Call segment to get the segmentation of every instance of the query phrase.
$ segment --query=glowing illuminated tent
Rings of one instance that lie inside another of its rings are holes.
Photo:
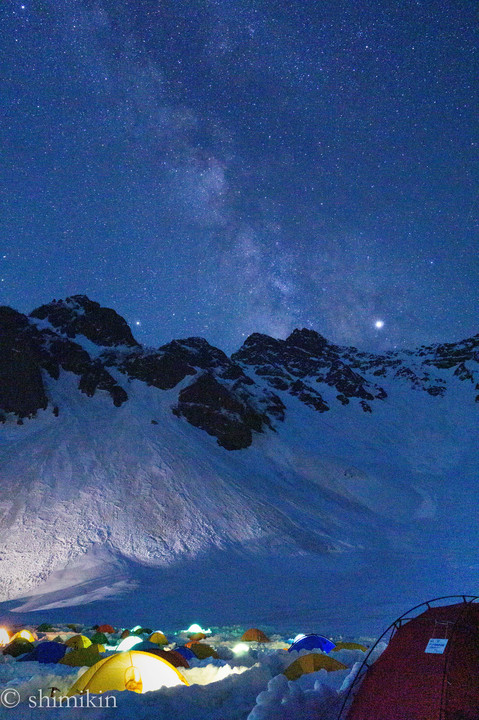
[[[150,635],[149,640],[149,641],[154,643],[157,645],[167,645],[168,641],[165,635],[160,631],[155,631]],[[204,634],[203,637],[205,637]]]
[[[199,624],[195,623],[194,623],[185,631],[182,632],[188,635],[190,635],[194,633],[202,633],[206,636],[207,634],[211,634],[211,630],[210,628],[206,629],[202,628]]]
[[[74,684],[67,693],[69,697],[87,692],[94,693],[129,690],[134,692],[141,693],[159,689],[161,687],[171,687],[183,683],[188,686],[187,681],[175,667],[162,658],[152,654],[132,650],[124,653],[119,653],[101,660],[83,674]]]
[[[76,650],[89,647],[92,643],[90,639],[83,635],[75,635],[66,640],[65,645],[70,648]]]
[[[14,641],[18,639],[21,639],[26,640],[32,643],[36,640],[35,636],[28,630],[24,629],[20,631],[19,631],[12,637],[12,641]]]
[[[132,649],[132,648],[141,644],[142,646],[143,642],[142,637],[135,635],[129,635],[121,640],[119,644],[116,649],[117,652],[125,652]]]
[[[251,628],[245,632],[241,638],[241,641],[246,642],[256,642],[261,643],[270,642],[269,637],[265,635],[262,631],[256,628]]]
[[[101,659],[100,652],[104,652],[104,646],[96,644],[91,644],[90,646],[69,652],[58,662],[62,664],[74,667],[79,667],[86,666],[90,667],[97,663]]]
[[[8,644],[10,640],[9,634],[7,630],[4,628],[0,628],[0,647],[2,647]]]
[[[290,680],[296,680],[304,674],[312,673],[324,669],[328,672],[345,669],[348,667],[331,657],[317,653],[312,653],[298,658],[290,665],[286,669],[283,674]]]

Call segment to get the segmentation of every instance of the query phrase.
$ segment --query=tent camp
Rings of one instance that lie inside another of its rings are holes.
[[[185,679],[178,670],[165,660],[155,655],[143,652],[132,651],[118,653],[107,658],[101,660],[83,674],[70,689],[67,695],[71,696],[84,693],[101,693],[116,690],[128,690],[139,693],[155,690],[161,687],[171,687],[182,683],[189,685]]]
[[[392,633],[387,648],[369,668],[367,655],[357,677],[363,681],[352,685],[350,694],[353,698],[350,708],[346,715],[347,699],[339,717],[351,720],[382,720],[386,717],[393,717],[398,720],[478,720],[479,710],[479,599],[471,596],[454,596],[454,598],[439,598],[418,606],[399,618],[382,636]],[[452,599],[456,601],[452,604],[434,605]]]
[[[317,653],[312,653],[301,656],[287,667],[283,674],[290,680],[296,680],[304,674],[312,673],[324,669],[328,672],[345,669],[348,667],[333,658]]]

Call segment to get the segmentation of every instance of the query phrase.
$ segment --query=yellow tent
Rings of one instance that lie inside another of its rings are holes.
[[[262,631],[256,628],[251,628],[245,632],[241,638],[241,641],[246,642],[257,642],[259,643],[270,642],[269,637]]]
[[[67,697],[88,692],[97,693],[128,690],[139,693],[155,690],[161,687],[171,687],[182,683],[189,685],[185,679],[173,665],[158,656],[144,652],[131,650],[127,652],[115,654],[101,660],[83,674],[74,684],[67,693]]]
[[[88,666],[90,667],[97,663],[100,659],[100,653],[106,651],[103,645],[92,644],[85,648],[76,649],[66,653],[64,657],[59,662],[59,663],[74,667]]]
[[[165,635],[160,631],[155,631],[150,635],[149,640],[149,641],[154,643],[158,645],[167,645],[168,641]]]
[[[332,650],[333,651],[338,651],[342,649],[367,651],[368,649],[367,647],[361,644],[353,642],[338,642]]]
[[[12,643],[14,640],[21,639],[26,640],[33,643],[34,642],[36,638],[29,630],[24,629],[22,630],[17,632],[11,639]]]
[[[347,669],[347,666],[331,657],[327,655],[316,653],[310,653],[310,654],[299,657],[290,665],[286,669],[283,674],[290,680],[296,680],[304,674],[316,672],[324,668],[329,672],[343,669]]]
[[[72,649],[77,650],[88,647],[92,644],[90,639],[83,635],[75,635],[66,640],[65,644]]]

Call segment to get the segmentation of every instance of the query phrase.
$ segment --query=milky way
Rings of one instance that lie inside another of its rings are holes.
[[[312,327],[335,342],[373,349],[459,339],[478,332],[478,202],[474,165],[477,150],[474,60],[477,39],[474,3],[466,1],[328,0],[317,2],[178,0],[10,0],[0,3],[1,125],[0,301],[25,312],[54,298],[82,292],[125,315],[139,340],[154,346],[179,336],[200,335],[227,350],[234,350],[254,330],[283,338],[295,327]]]

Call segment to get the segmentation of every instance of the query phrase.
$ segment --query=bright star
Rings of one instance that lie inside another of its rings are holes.
[[[138,319],[135,323],[136,326],[141,326],[141,321],[138,321]]]
[[[376,320],[374,324],[377,329],[380,329],[384,327],[384,321],[382,320]]]

